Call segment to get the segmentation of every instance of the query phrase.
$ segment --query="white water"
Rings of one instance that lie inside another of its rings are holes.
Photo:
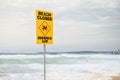
[[[47,55],[48,64],[47,65],[47,80],[107,80],[111,77],[109,76],[114,76],[119,75],[120,71],[120,55],[113,55],[95,54],[85,54],[87,55],[81,54],[80,55],[74,54],[69,54],[71,55],[65,54],[61,54],[63,55]],[[43,80],[43,64],[42,62],[38,63],[40,62],[31,61],[31,59],[37,59],[38,61],[43,59],[43,55],[1,55],[0,58],[2,61],[7,60],[9,60],[5,62],[7,63],[0,62],[0,75],[4,75],[2,76],[0,76],[0,80]],[[30,63],[19,63],[19,61],[14,63],[14,59],[16,61],[17,59],[23,61],[23,62],[27,60]],[[10,61],[11,59],[13,62],[12,64]],[[60,63],[58,62],[59,60],[60,62]]]

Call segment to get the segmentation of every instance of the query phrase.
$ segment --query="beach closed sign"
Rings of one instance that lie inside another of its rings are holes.
[[[36,43],[39,44],[52,44],[53,42],[53,12],[50,12],[42,10],[36,10]]]

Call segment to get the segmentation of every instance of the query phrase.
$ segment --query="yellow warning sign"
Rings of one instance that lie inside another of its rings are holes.
[[[51,12],[49,12],[41,10],[36,10],[36,43],[39,44],[52,44],[53,42],[53,13]]]

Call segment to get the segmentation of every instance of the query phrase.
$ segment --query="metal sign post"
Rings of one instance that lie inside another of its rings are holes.
[[[44,80],[46,80],[46,44],[44,44]]]
[[[43,45],[44,49],[44,80],[46,80],[46,44],[53,44],[53,12],[50,12],[42,10],[36,10],[36,43],[39,44],[43,44],[44,46]]]

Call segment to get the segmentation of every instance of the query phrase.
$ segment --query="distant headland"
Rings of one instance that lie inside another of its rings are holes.
[[[73,51],[59,52],[48,52],[46,53],[52,55],[63,54],[120,54],[120,50],[119,49],[116,51]],[[17,53],[15,52],[11,53],[7,52],[9,53],[0,53],[0,55],[20,55],[18,54],[25,55],[42,55],[43,53],[43,52],[29,53]]]

